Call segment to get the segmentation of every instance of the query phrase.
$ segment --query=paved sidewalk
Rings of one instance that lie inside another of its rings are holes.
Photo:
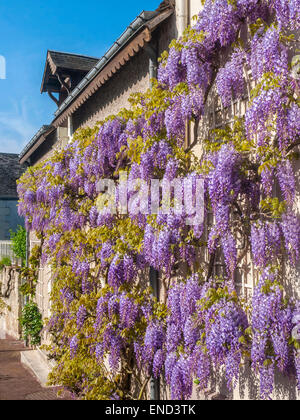
[[[4,339],[0,339],[0,401],[7,400],[58,400],[71,399],[69,398],[57,398],[57,389],[51,388],[43,388],[31,373],[31,372],[24,367],[20,361],[20,351],[26,351],[22,343],[7,337]]]

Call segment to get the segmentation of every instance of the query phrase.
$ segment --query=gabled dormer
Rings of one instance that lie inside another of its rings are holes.
[[[52,51],[48,50],[41,89],[41,93],[47,92],[53,101],[59,106],[80,82],[94,66],[95,66],[99,59],[97,58],[62,52]]]

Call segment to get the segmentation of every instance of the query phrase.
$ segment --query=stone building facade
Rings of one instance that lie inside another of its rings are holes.
[[[51,96],[58,92],[57,103],[58,107],[51,125],[43,127],[20,155],[20,162],[29,162],[32,166],[48,157],[54,149],[62,147],[72,138],[73,132],[80,128],[94,126],[97,121],[101,120],[127,106],[129,96],[133,93],[146,91],[155,72],[158,57],[168,46],[171,40],[180,36],[187,25],[191,23],[193,16],[198,14],[202,6],[200,0],[165,0],[155,12],[145,12],[137,17],[108,52],[91,68],[76,86],[70,84],[67,68],[60,68],[57,75],[54,67],[47,63],[41,91],[48,91]],[[190,125],[186,146],[192,148],[199,157],[202,153],[201,141],[208,129],[221,127],[225,123],[232,123],[234,116],[244,116],[249,98],[246,93],[244,99],[233,104],[232,109],[223,109],[216,101],[216,96],[213,88],[208,100],[204,118],[200,125]],[[251,372],[249,365],[245,363],[239,383],[233,391],[229,392],[224,383],[219,383],[215,377],[206,393],[199,393],[195,385],[193,399],[257,399],[259,387]],[[237,270],[237,283],[239,291],[246,297],[251,297],[256,278],[256,273],[247,254]],[[48,267],[41,267],[37,292],[37,300],[43,316],[47,317],[50,312],[50,303],[46,295],[51,289],[51,273]],[[295,382],[277,375],[274,399],[300,399]],[[295,269],[290,269],[286,276],[292,293],[300,297],[299,277],[300,265]],[[298,161],[297,168],[297,209],[300,214],[300,165]],[[215,273],[223,271],[223,262],[221,257],[215,263]],[[168,392],[161,386],[160,399],[169,399]],[[35,245],[36,239],[31,234],[31,244]],[[73,75],[77,70],[78,62],[74,64]],[[66,76],[63,81],[60,74]]]

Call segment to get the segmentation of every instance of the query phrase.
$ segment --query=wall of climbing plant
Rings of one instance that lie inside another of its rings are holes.
[[[299,65],[297,31],[300,25],[300,0],[206,0],[193,28],[189,27],[181,38],[171,43],[169,51],[162,55],[157,78],[149,92],[132,95],[129,107],[91,128],[77,131],[72,143],[49,159],[26,172],[19,183],[19,213],[25,217],[27,229],[34,230],[43,243],[41,261],[51,263],[53,275],[52,315],[47,327],[52,339],[48,354],[57,362],[50,378],[51,384],[62,384],[80,399],[146,399],[150,377],[160,378],[168,387],[171,399],[189,399],[195,387],[206,390],[214,373],[223,371],[228,390],[237,386],[241,365],[248,364],[259,382],[260,398],[270,399],[274,388],[275,371],[279,371],[300,387],[299,317],[300,305],[297,285],[286,291],[286,267],[297,267],[300,255],[300,222],[296,210],[296,166],[300,144]],[[191,181],[191,201],[198,201],[196,183],[201,180],[204,186],[204,222],[188,226],[186,220],[192,216],[190,209],[179,213],[172,207],[165,213],[151,214],[149,203],[140,203],[137,185],[149,186],[152,178],[167,184],[174,180]],[[185,148],[187,121],[201,121],[209,95],[215,88],[224,108],[240,98],[252,87],[245,117],[237,118],[233,124],[212,132],[202,144],[203,154],[198,156]],[[245,255],[249,255],[259,278],[250,301],[237,293],[235,281],[236,268]],[[115,180],[116,188],[113,198],[117,211],[112,214],[107,194],[99,192],[99,180]],[[155,299],[149,285],[149,266],[160,272],[161,299]],[[215,276],[211,268],[216,254],[222,252],[226,268],[222,276]],[[118,203],[124,192],[123,176],[127,177],[126,198],[132,204],[126,213]],[[213,222],[207,234],[207,216],[213,214]],[[246,247],[241,252],[236,244],[242,237]]]

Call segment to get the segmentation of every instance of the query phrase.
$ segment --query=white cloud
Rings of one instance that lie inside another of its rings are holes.
[[[13,103],[10,111],[0,111],[0,152],[7,153],[20,153],[23,148],[30,140],[39,128],[31,122],[28,114],[31,107],[25,98],[20,104]]]

